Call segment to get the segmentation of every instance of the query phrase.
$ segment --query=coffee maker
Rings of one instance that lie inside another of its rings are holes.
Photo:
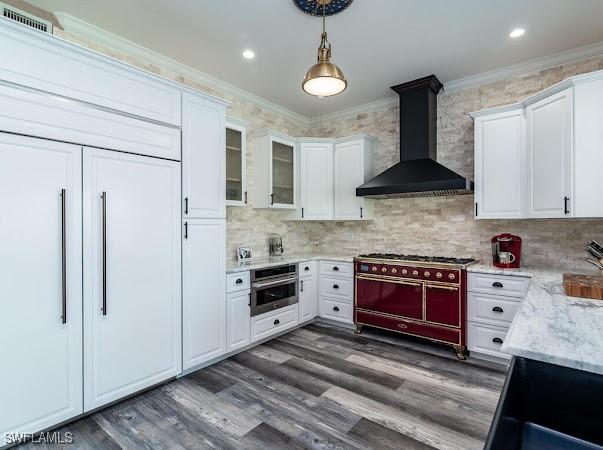
[[[282,237],[279,235],[275,234],[270,236],[269,236],[268,240],[269,246],[269,250],[270,256],[282,256],[284,250],[282,242]]]
[[[493,261],[493,266],[500,268],[519,268],[521,261],[521,252],[522,242],[521,237],[506,233],[505,233],[493,237],[491,240]]]

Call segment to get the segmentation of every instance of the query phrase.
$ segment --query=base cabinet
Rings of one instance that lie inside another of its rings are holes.
[[[319,315],[323,318],[343,322],[350,324],[354,323],[353,316],[353,264],[333,261],[320,261],[319,266]]]
[[[180,220],[180,165],[176,162],[103,150],[85,148],[83,159],[84,301],[84,410],[88,411],[175,376],[181,372],[181,357]]]
[[[227,352],[242,348],[250,344],[250,290],[242,290],[244,291],[235,292],[227,294]]]
[[[0,284],[2,291],[0,302],[0,317],[4,318],[0,331],[0,359],[2,366],[0,373],[0,447],[11,442],[11,437],[4,433],[35,432],[69,419],[82,413],[82,351],[81,216],[81,147],[72,145],[0,133],[0,203],[2,207],[0,233],[3,237],[0,264]]]
[[[183,226],[183,369],[186,370],[220,356],[226,352],[226,307],[225,236],[225,219],[185,219]]]

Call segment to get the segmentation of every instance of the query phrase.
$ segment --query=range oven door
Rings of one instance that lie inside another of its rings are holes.
[[[252,284],[251,301],[251,316],[254,316],[278,309],[298,302],[298,277],[288,277],[290,278],[281,279],[265,282],[257,282]]]
[[[356,308],[420,320],[423,320],[423,284],[415,281],[365,277],[361,275],[356,275]]]

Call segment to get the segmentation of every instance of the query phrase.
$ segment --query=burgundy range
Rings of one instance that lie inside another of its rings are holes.
[[[367,254],[355,258],[355,289],[354,318],[356,326],[356,333],[360,333],[364,325],[375,327],[424,338],[433,341],[452,345],[459,359],[465,359],[466,341],[466,286],[467,280],[466,267],[478,261],[471,259],[467,259],[387,254]]]

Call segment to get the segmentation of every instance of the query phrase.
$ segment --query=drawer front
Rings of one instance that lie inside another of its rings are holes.
[[[345,263],[333,261],[320,261],[320,271],[322,274],[326,274],[334,276],[352,277],[353,273],[353,263]]]
[[[251,318],[251,340],[254,342],[298,325],[298,303],[284,308],[258,316]]]
[[[458,345],[463,345],[461,338],[461,331],[457,329],[439,327],[432,325],[414,322],[390,316],[385,316],[360,310],[356,310],[355,317],[356,323],[369,325],[426,338],[447,343]]]
[[[349,278],[349,279],[332,277],[323,275],[320,279],[320,290],[321,294],[334,295],[339,297],[343,297],[351,302],[353,295],[353,278]]]
[[[510,355],[501,351],[501,347],[507,333],[508,329],[503,327],[499,327],[472,322],[468,322],[468,329],[467,342],[469,350],[494,356],[507,359],[510,359]]]
[[[324,295],[321,299],[321,317],[333,320],[349,323],[353,323],[353,307],[351,303],[347,302],[342,302],[340,299],[332,297],[326,297]]]
[[[527,291],[531,280],[525,277],[505,276],[494,275],[475,273],[468,273],[468,291],[475,292],[498,295],[523,298]]]
[[[227,276],[227,293],[235,292],[243,290],[250,290],[250,274],[247,270],[247,272],[240,272],[229,274]]]
[[[299,277],[310,276],[314,275],[316,272],[317,262],[315,261],[307,261],[303,262],[300,262],[298,266],[298,271]]]
[[[469,292],[467,297],[468,307],[468,320],[483,323],[487,323],[504,327],[509,326],[513,319],[517,310],[521,303],[514,298]]]

